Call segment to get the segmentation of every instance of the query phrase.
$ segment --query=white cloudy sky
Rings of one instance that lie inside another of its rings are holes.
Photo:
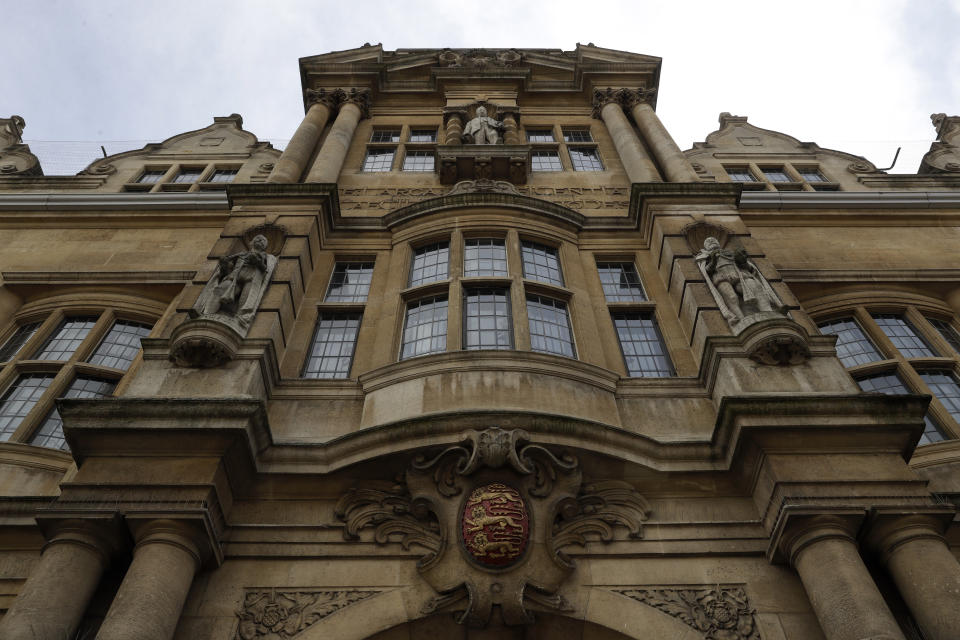
[[[344,0],[283,1],[133,0],[0,0],[0,48],[4,65],[0,75],[0,115],[20,114],[28,121],[24,137],[41,156],[47,174],[76,172],[101,142],[112,153],[210,124],[214,115],[242,114],[247,129],[282,146],[302,118],[297,58],[381,41],[386,49],[409,47],[546,47],[572,49],[578,41],[663,57],[658,112],[682,148],[687,148],[715,129],[720,111],[748,116],[758,126],[784,131],[806,141],[867,156],[879,166],[888,165],[897,146],[905,147],[895,172],[913,172],[935,134],[928,115],[935,112],[960,113],[960,0],[644,1],[487,2]],[[95,145],[51,143],[81,140]]]

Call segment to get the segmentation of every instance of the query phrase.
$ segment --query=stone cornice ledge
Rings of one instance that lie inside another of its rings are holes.
[[[960,208],[960,191],[931,192],[927,191],[901,192],[824,192],[820,193],[800,192],[748,192],[743,193],[740,198],[740,210],[761,209],[791,210],[814,209],[853,209],[914,208],[925,209]]]
[[[228,210],[228,198],[224,192],[215,192],[142,194],[138,193],[57,194],[0,194],[0,211],[12,211],[113,210]]]

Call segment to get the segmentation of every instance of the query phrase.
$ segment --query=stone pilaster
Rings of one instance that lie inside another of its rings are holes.
[[[148,521],[136,528],[135,535],[137,541],[132,561],[97,636],[97,640],[170,640],[175,632],[183,606],[194,577],[201,564],[201,545],[190,526],[174,520],[158,519]]]
[[[268,182],[292,183],[299,181],[329,118],[344,94],[341,90],[327,92],[321,89],[317,91],[307,90],[308,109],[304,118],[268,178]]]
[[[518,124],[518,112],[510,109],[499,109],[498,112],[504,124],[504,142],[508,145],[516,145],[524,143],[521,139]]]
[[[349,149],[357,126],[360,120],[369,116],[370,100],[370,91],[352,89],[346,96],[340,106],[338,114],[306,178],[306,182],[336,183],[343,165],[344,160]]]
[[[631,183],[654,182],[661,182],[662,179],[628,120],[621,105],[624,95],[621,90],[608,89],[604,91],[596,90],[594,94],[594,117],[602,119],[613,141],[626,173]]]
[[[0,638],[7,640],[60,640],[73,637],[104,571],[109,564],[117,543],[117,536],[112,521],[70,519],[48,523],[48,541],[43,550],[41,558],[7,613],[0,622]]]
[[[459,110],[451,110],[444,113],[444,145],[458,145],[462,144],[461,138],[463,131],[465,113]]]
[[[954,640],[960,630],[960,565],[948,547],[942,534],[952,514],[882,514],[874,521],[867,539],[868,546],[877,552],[893,579],[901,595],[927,640]]]
[[[667,180],[673,182],[698,182],[699,180],[695,170],[662,123],[649,102],[652,92],[636,89],[638,90],[624,90],[623,99],[647,146],[652,152],[666,175]]]

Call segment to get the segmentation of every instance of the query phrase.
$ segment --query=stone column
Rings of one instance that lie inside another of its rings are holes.
[[[328,94],[323,90],[317,91],[307,90],[307,97],[311,103],[304,118],[268,178],[268,182],[290,183],[298,182],[314,150],[333,109],[344,94],[339,90]]]
[[[112,554],[113,546],[107,531],[96,524],[88,521],[71,520],[56,524],[39,561],[5,616],[0,621],[0,638],[7,640],[60,640],[73,637]]]
[[[941,533],[943,526],[936,518],[923,515],[906,515],[876,524],[869,538],[870,546],[879,552],[881,560],[891,575],[900,593],[927,640],[955,640],[960,632],[960,565],[949,549]]]
[[[97,636],[97,640],[170,640],[175,632],[187,594],[200,564],[200,551],[186,526],[173,520],[155,520],[144,524],[137,532],[137,541],[132,561]]]
[[[464,114],[459,111],[449,111],[445,113],[445,128],[444,145],[458,145],[462,144],[461,135],[462,137],[464,122]]]
[[[595,90],[593,115],[603,120],[614,143],[624,168],[631,183],[644,182],[661,182],[662,180],[655,166],[651,161],[623,111],[620,103],[623,93],[608,88],[606,91]]]
[[[799,575],[827,640],[906,640],[870,575],[860,556],[854,537],[853,523],[846,519],[834,516],[801,517],[790,525],[782,546]]]
[[[352,89],[340,107],[339,112],[313,164],[305,182],[336,183],[346,155],[350,147],[357,125],[362,118],[369,116],[369,90],[360,90]]]
[[[502,121],[504,124],[504,142],[508,145],[516,145],[522,143],[519,133],[517,118],[517,112],[509,110],[502,110]]]
[[[664,126],[648,101],[649,93],[642,90],[631,91],[632,98],[629,103],[631,114],[644,140],[653,153],[666,175],[667,179],[672,182],[698,182],[699,178],[688,160]]]

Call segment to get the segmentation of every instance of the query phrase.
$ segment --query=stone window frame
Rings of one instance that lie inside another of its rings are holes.
[[[742,185],[743,190],[792,191],[835,191],[840,190],[840,184],[832,180],[819,163],[804,161],[753,162],[741,160],[722,163],[723,176],[727,181]],[[769,180],[764,169],[780,169],[791,179],[786,182],[776,182]],[[732,171],[747,171],[754,177],[755,181],[733,181],[728,172]],[[816,171],[825,181],[807,181],[801,171]]]
[[[149,163],[143,166],[133,178],[122,187],[126,191],[133,191],[153,193],[164,192],[191,192],[211,190],[225,190],[227,185],[234,183],[243,165],[239,162],[207,161],[191,162],[165,164]],[[200,169],[200,174],[196,181],[187,183],[173,182],[181,170]],[[237,172],[233,180],[226,182],[213,182],[209,180],[219,170],[231,170]],[[152,171],[163,171],[162,175],[156,182],[140,183],[140,179],[145,173]]]
[[[438,164],[436,156],[436,148],[439,137],[439,123],[423,124],[415,122],[403,124],[401,131],[401,144],[398,153],[401,157],[399,164],[401,172],[421,174],[438,173]],[[433,154],[433,167],[429,171],[405,169],[409,152],[429,152]],[[434,133],[432,141],[413,141],[414,131],[424,131],[429,130]]]
[[[77,377],[95,378],[115,382],[114,393],[119,389],[126,375],[137,368],[142,356],[138,354],[127,370],[88,363],[117,320],[122,320],[152,325],[150,336],[156,336],[164,305],[146,305],[126,304],[120,300],[105,300],[108,304],[101,305],[72,301],[59,297],[24,305],[11,322],[0,334],[0,345],[13,336],[19,326],[40,321],[40,326],[9,361],[0,364],[0,396],[4,395],[24,374],[54,375],[53,380],[6,441],[30,445],[55,407],[55,399],[62,397]],[[33,358],[54,334],[67,317],[94,316],[98,319],[68,360],[37,360]]]
[[[591,125],[561,125],[560,130],[562,143],[569,161],[571,170],[583,173],[601,173],[608,170],[607,164],[604,159],[600,151],[599,146]],[[572,153],[572,150],[591,151],[595,154],[596,160],[600,165],[599,169],[588,168],[584,169],[577,169]],[[574,131],[582,132],[586,131],[589,139],[580,141],[569,139],[567,134]]]
[[[365,147],[358,171],[362,173],[400,173],[406,175],[422,175],[436,174],[440,168],[436,158],[436,148],[441,134],[439,121],[427,121],[415,119],[411,122],[395,123],[377,123],[372,126]],[[405,169],[407,151],[429,151],[434,153],[434,163],[432,171],[414,171]],[[364,171],[369,153],[373,149],[385,150],[389,149],[393,151],[393,156],[389,170],[385,171]],[[434,141],[416,141],[412,140],[413,131],[429,130],[434,132]],[[387,141],[374,141],[375,133],[385,131],[399,131],[398,135],[394,139]]]
[[[860,379],[880,374],[896,374],[911,393],[932,395],[932,399],[927,414],[936,426],[945,440],[960,439],[960,424],[931,390],[921,376],[924,371],[945,370],[950,371],[955,379],[960,381],[960,356],[932,324],[926,321],[929,316],[946,322],[956,331],[960,325],[957,318],[949,308],[943,305],[917,299],[906,301],[889,298],[831,307],[828,311],[811,314],[817,324],[844,317],[852,317],[880,354],[882,359],[846,368],[858,385]],[[902,315],[913,328],[921,339],[928,344],[937,356],[907,358],[900,352],[874,319],[874,314],[891,314]]]

